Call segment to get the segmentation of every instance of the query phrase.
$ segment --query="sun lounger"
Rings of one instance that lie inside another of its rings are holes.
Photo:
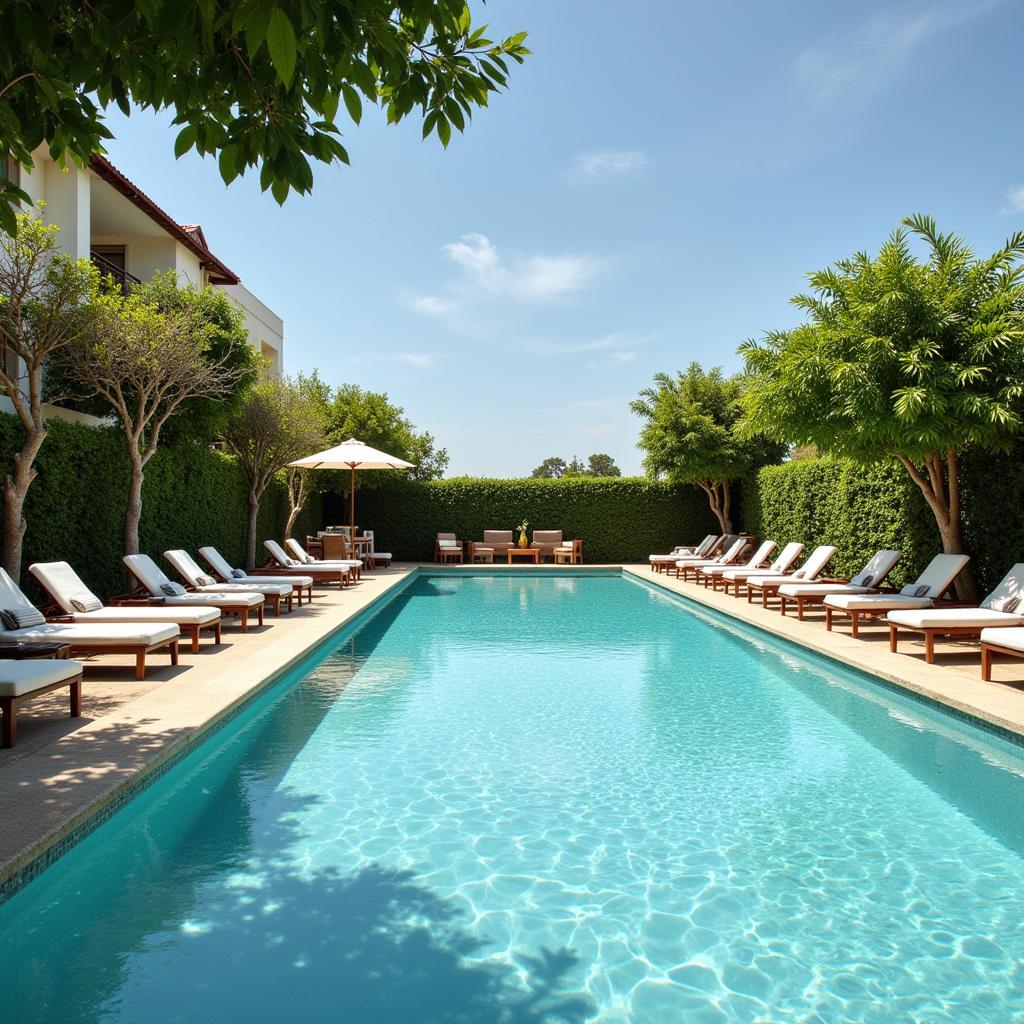
[[[675,559],[672,568],[676,570],[677,579],[679,575],[679,569],[685,566],[709,565],[718,563],[723,553],[729,549],[739,539],[737,535],[727,534],[718,538],[711,544],[707,553],[703,555],[684,555]]]
[[[714,590],[718,590],[718,584],[726,572],[730,571],[731,567],[726,564],[713,564],[696,567],[696,581],[707,587],[710,583]],[[762,543],[745,565],[741,566],[739,571],[747,570],[752,571],[765,570],[767,562],[777,546],[776,542],[768,540]]]
[[[721,575],[725,593],[729,594],[730,586],[734,587],[736,597],[740,596],[741,587],[745,587],[747,578],[754,575],[775,575],[788,576],[793,566],[804,550],[804,544],[796,542],[789,542],[782,550],[772,563],[765,569],[751,569],[746,566],[727,568]]]
[[[278,570],[285,574],[298,575],[310,577],[317,583],[337,583],[341,590],[351,579],[349,567],[340,565],[329,565],[325,567],[322,563],[307,564],[289,555],[275,540],[264,540],[264,547],[271,561],[262,571],[273,571]]]
[[[35,642],[60,642],[70,646],[72,654],[133,654],[136,658],[136,679],[144,679],[146,654],[166,649],[173,665],[177,665],[180,630],[176,624],[153,623],[85,622],[81,623],[47,622],[5,571],[0,569],[0,619],[4,619],[4,628],[0,629],[0,640]]]
[[[0,711],[2,715],[2,724],[0,744],[5,748],[14,747],[17,736],[17,713],[20,704],[42,694],[67,686],[70,690],[70,717],[76,718],[81,716],[81,697],[82,665],[79,661],[56,659],[0,660]]]
[[[970,561],[967,555],[941,554],[934,557],[915,582],[903,587],[897,594],[830,594],[823,601],[826,613],[826,629],[831,630],[835,615],[847,615],[851,619],[852,637],[858,638],[861,618],[884,615],[891,611],[933,607],[935,601],[950,591],[956,579]]]
[[[318,560],[308,553],[295,538],[286,538],[285,547],[289,555],[304,565],[321,567],[322,568],[347,567],[349,571],[357,580],[360,576],[363,565],[363,560],[356,558],[322,559]]]
[[[237,593],[250,594],[254,593],[262,595],[271,605],[274,615],[280,614],[282,600],[286,601],[286,610],[291,612],[293,601],[293,586],[285,580],[264,584],[251,584],[219,583],[212,576],[206,575],[188,552],[182,549],[164,551],[164,556],[185,582],[186,586],[193,592],[201,594],[213,592],[233,594]]]
[[[718,535],[708,534],[698,545],[692,546],[678,545],[670,554],[649,554],[649,560],[652,571],[661,572],[674,569],[676,561],[686,556],[701,557],[710,557],[710,553],[713,546],[718,539]]]
[[[123,562],[138,582],[143,593],[156,598],[163,598],[165,604],[172,606],[210,606],[218,608],[224,613],[238,616],[242,633],[247,632],[249,615],[254,612],[258,615],[258,625],[264,625],[264,599],[262,595],[251,592],[230,593],[225,591],[213,591],[200,594],[187,592],[181,584],[171,581],[148,555],[124,555]]]
[[[695,573],[699,567],[714,565],[729,566],[735,564],[748,545],[748,540],[730,534],[731,540],[729,546],[725,548],[723,553],[714,558],[684,558],[676,561],[675,565],[676,573],[676,578],[685,580]]]
[[[788,575],[754,574],[745,579],[748,603],[752,602],[754,590],[760,593],[762,607],[767,607],[768,598],[778,592],[779,587],[794,582],[803,583],[812,582],[817,579],[834,556],[837,549],[830,545],[821,545],[814,550],[800,569]]]
[[[993,654],[1001,654],[1019,659],[1024,657],[1024,627],[1012,627],[1001,626],[984,628],[980,634],[981,656],[981,668],[982,680],[991,681],[992,658]]]
[[[181,633],[189,637],[193,654],[198,652],[201,630],[209,631],[215,644],[221,643],[221,611],[218,607],[200,605],[188,607],[168,606],[160,599],[144,598],[134,600],[126,599],[124,604],[103,605],[99,598],[89,590],[71,566],[65,562],[34,563],[28,569],[53,599],[68,621],[79,623],[172,623],[177,625]]]
[[[285,572],[279,568],[261,571],[261,574],[248,574],[244,569],[232,567],[214,546],[199,547],[199,553],[207,563],[218,581],[248,585],[272,584],[284,581],[291,584],[300,606],[305,592],[308,604],[312,599],[312,589],[314,581],[311,576]]]
[[[888,617],[891,652],[897,652],[899,629],[923,633],[925,639],[925,661],[930,664],[934,661],[934,640],[935,636],[960,637],[979,637],[983,629],[994,627],[1011,627],[1024,625],[1024,563],[1016,563],[997,586],[981,603],[980,607],[932,608],[890,611]]]
[[[823,604],[826,597],[836,595],[867,594],[878,589],[900,559],[902,552],[895,550],[881,550],[874,555],[859,573],[847,582],[819,583],[788,583],[779,587],[777,592],[781,602],[780,613],[786,615],[787,604],[796,603],[798,619],[802,620],[806,604]]]

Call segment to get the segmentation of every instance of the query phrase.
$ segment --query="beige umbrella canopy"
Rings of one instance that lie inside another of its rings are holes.
[[[341,444],[313,455],[291,462],[292,467],[312,469],[341,470],[347,469],[351,472],[350,494],[350,507],[352,555],[355,556],[355,470],[393,470],[414,468],[413,464],[373,448],[354,438],[350,438]]]

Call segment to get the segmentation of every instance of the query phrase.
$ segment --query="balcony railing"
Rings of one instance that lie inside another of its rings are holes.
[[[127,294],[130,287],[141,283],[140,279],[131,274],[125,269],[118,266],[101,253],[95,250],[90,250],[90,260],[104,278],[111,277],[123,293]]]

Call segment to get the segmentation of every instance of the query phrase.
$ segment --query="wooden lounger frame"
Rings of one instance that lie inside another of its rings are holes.
[[[200,635],[203,630],[210,630],[213,634],[213,644],[221,645],[221,619],[219,615],[216,620],[206,623],[177,623],[183,635],[187,636],[190,642],[191,653],[198,653],[200,648]],[[111,599],[108,603],[107,607],[174,607],[166,605],[163,598],[151,597],[147,598],[122,595]],[[61,614],[51,617],[48,621],[65,622],[75,622],[74,616]],[[148,624],[150,620],[142,620],[142,624]]]
[[[288,578],[286,573],[268,570],[263,574],[279,576],[283,582],[290,582],[293,588],[292,594],[288,596],[288,611],[292,611],[292,599],[296,599],[299,606],[301,607],[304,591],[306,595],[307,603],[311,603],[313,595],[313,583],[307,584],[301,584]],[[216,580],[225,584],[245,586],[246,579],[234,577],[226,579],[217,571],[211,569]],[[298,575],[310,575],[308,574],[298,573]],[[254,587],[260,584],[253,584]]]
[[[778,593],[780,601],[780,613],[785,617],[787,610],[787,604],[796,604],[798,620],[802,621],[804,617],[804,610],[807,605],[823,605],[826,596],[830,595],[821,594],[792,596]],[[798,585],[838,585],[850,583],[850,579],[836,578],[818,578],[817,580]],[[872,588],[858,593],[864,595],[883,592],[877,588]]]
[[[345,587],[348,574],[345,570],[330,569],[326,570],[304,564],[300,566],[290,567],[282,567],[276,561],[272,561],[259,568],[258,573],[265,575],[277,575],[286,576],[304,575],[312,577],[315,581],[331,583],[337,581],[340,589]]]
[[[832,631],[833,625],[833,616],[838,615],[847,615],[851,621],[851,636],[855,639],[859,637],[859,626],[861,617],[867,618],[886,615],[891,611],[900,610],[899,608],[861,609],[840,609],[825,605],[826,617],[825,625],[828,631]],[[934,600],[943,602],[931,607],[969,607],[952,601],[942,601],[943,598],[955,593],[955,580]],[[883,588],[877,593],[899,593],[896,591]],[[925,610],[921,608],[911,610]]]
[[[230,602],[226,603],[221,600],[216,604],[210,603],[209,607],[215,607],[224,615],[238,615],[241,632],[248,632],[249,615],[252,610],[248,604]],[[151,594],[140,581],[139,587],[134,591],[128,594],[119,596],[111,602],[146,602],[158,605],[162,603],[167,607],[174,607],[166,603],[165,599]],[[254,607],[258,614],[258,625],[263,626],[265,601]]]
[[[896,653],[898,645],[898,631],[901,629],[909,632],[922,633],[925,638],[925,662],[931,665],[934,661],[934,640],[936,636],[959,637],[980,637],[981,630],[990,626],[958,626],[950,625],[935,627],[914,627],[903,624],[889,623],[889,643],[891,652]]]
[[[981,659],[981,676],[983,681],[991,681],[992,665],[992,654],[1000,654],[1019,659],[1024,659],[1024,652],[1011,648],[985,641],[981,641],[980,647]]]
[[[82,671],[70,675],[65,679],[42,686],[16,696],[0,696],[0,712],[2,712],[2,738],[0,738],[0,747],[9,748],[15,746],[17,733],[17,713],[20,704],[42,694],[65,687],[70,687],[70,717],[75,718],[81,717],[81,695]]]

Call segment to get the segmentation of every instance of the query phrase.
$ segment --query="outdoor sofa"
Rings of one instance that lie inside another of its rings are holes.
[[[455,533],[447,532],[438,532],[435,538],[435,562],[442,564],[450,562],[462,563],[464,555],[463,543],[457,537]]]
[[[474,562],[478,558],[492,561],[505,556],[509,548],[515,547],[514,530],[484,530],[483,540],[479,542],[469,541],[469,561]]]

